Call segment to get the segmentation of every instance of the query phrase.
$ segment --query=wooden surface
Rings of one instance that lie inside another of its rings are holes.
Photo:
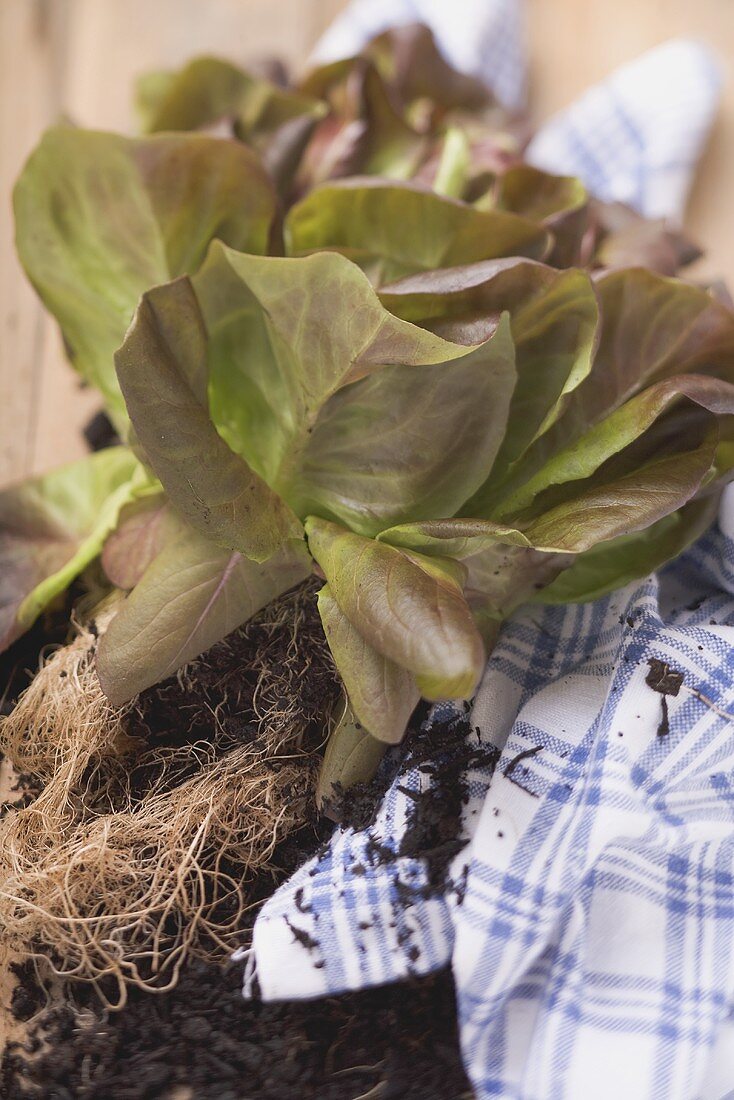
[[[149,69],[177,67],[195,53],[216,53],[240,62],[269,53],[286,57],[295,64],[301,62],[341,4],[341,0],[0,0],[0,335],[0,484],[58,465],[85,453],[79,430],[100,404],[93,392],[80,390],[77,377],[64,361],[57,332],[27,284],[13,253],[10,202],[12,183],[43,129],[64,113],[83,126],[132,131],[131,87],[134,76]]]
[[[130,104],[131,83],[136,74],[151,68],[174,67],[195,53],[215,52],[239,62],[275,52],[298,64],[337,10],[344,0],[0,0],[0,484],[52,467],[85,453],[79,430],[99,404],[94,394],[80,390],[76,376],[64,362],[57,334],[26,283],[13,254],[9,198],[13,180],[44,127],[64,112],[81,125],[130,131],[134,125]],[[694,35],[714,45],[726,65],[727,81],[724,106],[693,197],[687,224],[709,251],[705,272],[725,275],[734,283],[734,5],[732,0],[575,0],[526,0],[534,115],[541,120],[619,64],[675,34]]]

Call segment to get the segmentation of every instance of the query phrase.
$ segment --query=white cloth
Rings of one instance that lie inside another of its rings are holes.
[[[296,873],[266,905],[255,925],[254,958],[264,998],[311,997],[378,984],[452,964],[456,983],[463,1054],[477,1097],[519,1100],[723,1100],[734,1079],[734,722],[734,579],[734,498],[730,490],[720,524],[666,571],[589,605],[525,608],[503,630],[470,715],[441,704],[433,713],[448,751],[436,753],[434,773],[414,748],[401,760],[374,826],[361,832],[338,830],[328,849]],[[417,792],[428,788],[444,799],[450,790],[439,778],[462,750],[467,803],[463,819],[467,846],[456,856],[446,881],[432,881],[430,861],[404,847]],[[667,697],[670,731],[661,737],[662,696],[645,682],[655,657],[685,674],[678,697]]]
[[[530,143],[526,153],[529,162],[552,173],[579,176],[599,199],[626,203],[648,217],[681,220],[695,170],[716,113],[722,85],[721,72],[710,51],[698,42],[680,39],[667,42],[626,65],[583,95],[579,100],[545,124]]]

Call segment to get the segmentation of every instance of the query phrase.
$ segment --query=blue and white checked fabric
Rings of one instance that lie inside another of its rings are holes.
[[[311,997],[381,984],[451,964],[456,982],[462,1051],[478,1100],[620,1100],[722,1100],[734,1098],[734,488],[725,494],[718,525],[676,562],[655,576],[591,604],[560,607],[527,606],[505,624],[472,709],[439,704],[404,749],[394,750],[383,765],[387,791],[374,823],[360,831],[339,829],[323,851],[295,874],[262,908],[246,958],[245,995],[251,995],[255,976],[264,999]],[[602,92],[558,117],[533,145],[539,159],[559,150],[555,169],[579,173],[606,198],[627,198],[649,213],[679,213],[705,128],[701,111],[688,125],[685,103],[701,104],[715,84],[715,71],[700,52],[687,68],[681,61],[700,48],[674,44],[636,63],[642,69],[667,57],[670,71],[655,70],[667,89],[680,80],[678,126],[690,141],[673,149],[673,130],[646,121],[646,105],[657,110],[655,97],[636,101],[625,78],[623,99],[637,133],[660,137],[653,156],[648,143],[622,142],[619,122],[608,122],[609,158],[619,148],[618,179],[601,180],[572,157],[563,119],[600,164],[605,162],[590,136],[602,132]],[[349,53],[386,24],[435,15],[433,29],[444,42],[443,25],[461,25],[472,39],[472,25],[455,17],[459,2],[357,0],[326,41],[320,57]],[[462,822],[458,844],[419,826],[415,794],[428,789]],[[645,682],[654,658],[685,674],[678,696],[666,696],[669,731],[662,734],[663,697]],[[428,730],[441,731],[441,750],[430,749]],[[493,3],[465,3],[486,14]],[[510,27],[520,27],[515,5]],[[619,84],[610,100],[616,111]]]
[[[255,926],[254,953],[260,990],[264,998],[312,997],[423,974],[451,962],[456,980],[464,1060],[478,1097],[532,1100],[608,1098],[631,1100],[721,1100],[734,1091],[734,668],[734,495],[730,489],[719,526],[661,574],[591,604],[523,609],[503,630],[471,712],[440,705],[430,718],[446,729],[447,753],[427,762],[419,740],[401,761],[374,825],[360,832],[340,829],[327,849],[305,866],[267,903]],[[455,855],[445,878],[435,881],[429,860],[404,850],[417,789],[448,796],[440,777],[454,755],[464,763],[464,847]],[[685,674],[678,697],[667,697],[669,732],[660,736],[664,698],[645,683],[652,657]]]
[[[710,49],[697,41],[671,40],[621,68],[543,125],[525,152],[529,162],[552,173],[577,175],[598,199],[627,203],[647,217],[681,219],[693,175],[715,116],[723,82],[721,70]],[[502,103],[516,112],[525,106],[527,79],[523,34],[523,9],[518,0],[372,0],[354,0],[318,43],[311,60],[325,62],[354,54],[374,35],[392,26],[421,21],[430,27],[447,59],[459,69],[485,80]]]
[[[518,709],[466,855],[469,867],[462,905],[454,913],[453,965],[457,980],[464,1055],[478,1095],[531,1100],[587,1096],[671,1100],[715,1099],[734,1089],[734,1047],[722,1043],[734,1024],[734,716],[734,498],[730,497],[722,525],[661,575],[589,605],[526,610],[509,625],[491,662],[472,715],[482,729],[496,729],[497,701],[519,692]],[[661,736],[662,696],[645,683],[654,657],[685,674],[679,696],[667,699],[669,731]],[[523,762],[521,778],[504,763],[539,745],[541,751]]]
[[[616,71],[607,79],[587,92],[575,103],[546,123],[532,140],[525,154],[529,162],[552,173],[578,175],[594,195],[605,201],[618,201],[632,206],[647,217],[681,219],[694,173],[718,107],[722,83],[722,74],[710,50],[696,41],[672,40],[652,50]]]

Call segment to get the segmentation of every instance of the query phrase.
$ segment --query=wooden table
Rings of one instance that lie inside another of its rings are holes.
[[[345,0],[0,0],[0,485],[82,455],[81,427],[99,405],[95,394],[80,389],[76,376],[64,362],[57,333],[26,283],[13,254],[9,198],[13,180],[44,127],[64,112],[80,125],[129,131],[135,126],[130,103],[131,79],[146,69],[175,67],[196,52],[218,53],[241,63],[264,53],[277,53],[298,64]],[[688,226],[709,251],[706,271],[734,278],[734,92],[734,0],[547,0],[527,0],[534,112],[539,119],[547,116],[618,64],[674,34],[695,35],[715,45],[726,65],[728,78],[725,104],[692,201]]]

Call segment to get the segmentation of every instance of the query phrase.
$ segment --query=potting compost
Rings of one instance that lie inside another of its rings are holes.
[[[61,327],[71,362],[105,404],[87,430],[88,459],[0,492],[0,746],[7,790],[0,823],[0,906],[9,1013],[0,1076],[2,1097],[198,1100],[621,1097],[637,1100],[725,1100],[734,1085],[734,795],[734,487],[734,311],[725,289],[680,275],[700,253],[679,228],[692,177],[716,112],[720,83],[716,60],[697,42],[671,41],[627,65],[530,136],[520,0],[354,0],[325,35],[300,81],[275,64],[248,73],[218,58],[197,58],[178,71],[145,74],[135,91],[143,136],[131,138],[58,126],[45,135],[18,179],[14,201],[19,255],[30,280]]]

